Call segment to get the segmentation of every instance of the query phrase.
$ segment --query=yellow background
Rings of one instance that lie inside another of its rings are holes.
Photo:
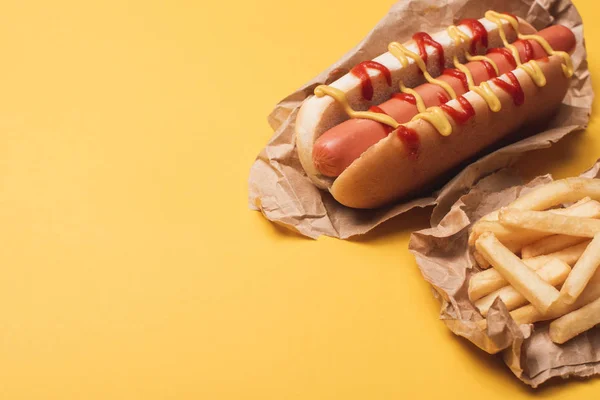
[[[255,1],[65,1],[3,1],[0,13],[0,305],[0,399],[415,399],[419,398],[522,399],[535,394],[516,380],[498,358],[488,356],[451,334],[437,318],[439,308],[406,249],[410,231],[427,226],[427,211],[417,211],[389,223],[358,241],[307,240],[269,224],[259,213],[247,211],[247,174],[254,158],[271,134],[265,119],[275,102],[322,70],[360,40],[391,6],[393,0],[349,3],[345,0]],[[593,117],[588,131],[573,135],[552,149],[539,152],[522,164],[527,177],[551,171],[560,177],[580,173],[600,156],[599,121]],[[584,16],[591,73],[600,76],[600,13],[591,0],[576,2]],[[543,398],[592,398],[600,393],[600,379],[551,384],[535,393]],[[316,20],[330,20],[328,27],[316,28]]]

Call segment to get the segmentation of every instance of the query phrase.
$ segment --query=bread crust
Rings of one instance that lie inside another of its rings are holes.
[[[313,163],[313,146],[318,137],[326,131],[348,119],[347,115],[342,108],[335,100],[328,96],[320,97],[312,96],[304,101],[297,115],[295,126],[295,137],[299,158],[304,169],[309,177],[315,185],[322,189],[327,189],[331,187],[334,180],[321,174]],[[389,87],[382,74],[374,70],[368,70],[374,90],[373,98],[369,101],[362,97],[360,79],[349,73],[329,85],[341,90],[345,93],[351,107],[356,110],[367,110],[370,106],[379,104],[389,99],[392,94],[399,92],[399,82],[403,81],[407,87],[415,87],[425,82],[423,77],[414,61],[410,58],[408,66],[404,68],[394,56],[387,52],[372,60],[380,63],[389,69],[392,77],[392,83]],[[454,54],[464,63],[464,50],[467,50],[468,44],[457,46],[445,30],[432,34],[432,38],[442,45],[444,49],[445,66],[449,68],[453,66],[452,61]],[[488,32],[488,48],[502,46],[498,25],[482,17],[480,21]],[[426,49],[428,54],[427,67],[430,74],[435,77],[441,74],[438,61],[438,56],[430,45]],[[519,19],[519,31],[526,34],[537,32],[534,28],[523,20]],[[516,34],[507,22],[503,21],[508,41],[513,42],[516,38]],[[411,40],[403,44],[410,50],[419,53],[415,43]],[[466,27],[459,24],[458,28],[471,38],[473,33]]]
[[[519,68],[512,71],[520,83],[526,98],[522,105],[516,107],[510,95],[494,84],[490,82],[493,91],[501,101],[502,109],[495,113],[490,110],[483,98],[471,91],[463,95],[473,106],[476,114],[464,125],[458,125],[449,117],[453,130],[450,136],[444,137],[429,123],[423,120],[413,121],[404,125],[417,132],[420,140],[419,150],[416,158],[410,157],[407,150],[395,131],[369,149],[349,166],[332,184],[330,191],[336,200],[347,206],[355,208],[375,208],[407,196],[430,183],[437,177],[500,140],[523,125],[532,123],[550,115],[560,104],[568,89],[570,79],[563,74],[561,66],[563,59],[559,56],[550,56],[547,61],[538,61],[547,81],[547,85],[538,88],[527,73]],[[452,100],[445,104],[459,110],[460,106],[456,100]],[[508,81],[504,75],[500,78]]]

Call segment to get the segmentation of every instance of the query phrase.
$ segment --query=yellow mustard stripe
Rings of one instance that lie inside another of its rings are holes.
[[[471,72],[465,65],[459,62],[457,57],[455,56],[454,55],[453,61],[455,68],[464,73],[466,76],[469,88],[470,89],[475,86],[474,84],[474,80]]]
[[[547,81],[545,76],[541,70],[540,66],[534,59],[524,64],[521,64],[518,68],[524,70],[531,78],[538,87],[542,87],[546,85]]]
[[[389,52],[398,59],[405,68],[408,64],[407,57],[412,59],[422,72],[426,80],[430,83],[435,84],[443,88],[452,99],[456,99],[456,94],[452,87],[448,83],[438,79],[433,78],[429,73],[423,59],[417,54],[409,50],[404,46],[397,42],[392,42],[388,47]]]
[[[317,97],[329,96],[336,100],[343,108],[350,118],[360,118],[373,120],[387,125],[395,129],[400,125],[391,117],[385,114],[366,111],[356,111],[351,108],[344,92],[336,88],[325,85],[320,85],[315,88],[314,93]]]
[[[404,68],[408,67],[408,60],[404,53],[403,52],[404,46],[403,46],[397,42],[391,42],[388,47],[388,51],[396,58],[398,59],[401,64]]]
[[[468,61],[485,61],[491,64],[497,76],[499,75],[499,70],[497,64],[490,58],[486,56],[476,55],[478,56],[472,56],[468,53],[467,52],[466,57]]]
[[[455,56],[453,61],[456,68],[458,69],[466,75],[468,84],[470,90],[476,93],[481,97],[482,97],[488,106],[493,112],[497,112],[501,110],[501,103],[499,99],[491,89],[491,88],[487,82],[483,82],[478,86],[475,85],[473,77],[469,69],[463,64],[459,62],[456,56]]]
[[[452,25],[447,28],[447,32],[448,34],[458,47],[470,43],[472,39],[466,34],[457,27],[453,25]]]
[[[457,47],[461,47],[465,45],[470,43],[472,39],[466,34],[457,27],[453,25],[447,28],[447,32],[451,38],[455,43]],[[496,63],[490,58],[486,56],[478,55],[471,55],[466,49],[464,50],[465,58],[469,61],[486,61],[490,63],[495,71],[497,76],[499,74],[499,70]]]
[[[434,107],[426,108],[422,98],[415,90],[408,88],[400,81],[400,88],[403,93],[407,93],[413,95],[416,100],[417,108],[419,112],[411,121],[422,119],[428,122],[443,136],[449,136],[452,132],[452,127],[446,115],[440,107]],[[409,50],[402,45],[396,42],[392,42],[388,48],[389,52],[397,58],[405,68],[408,63],[408,58],[413,59],[415,63],[422,72],[424,76],[429,83],[435,84],[443,88],[452,99],[456,99],[456,93],[452,87],[446,82],[434,78],[430,75],[422,58],[417,54]],[[455,26],[455,31],[451,34],[457,37],[469,39],[467,35],[459,31]]]
[[[536,40],[549,56],[556,55],[562,57],[564,62],[562,65],[562,69],[565,76],[569,78],[573,75],[574,71],[572,60],[569,54],[563,51],[555,51],[544,38],[538,35],[529,35],[521,34],[518,29],[519,25],[518,20],[511,16],[506,14],[501,14],[490,10],[485,13],[485,18],[497,24],[499,28],[500,35],[504,43],[508,48],[505,38],[506,38],[501,20],[507,21],[517,33],[517,37],[522,40]],[[543,74],[542,71],[533,67],[533,70],[529,69],[525,69],[532,79],[537,84],[545,79],[540,78],[538,74]],[[519,57],[514,57],[518,65],[522,65]],[[515,50],[511,49],[513,55],[518,52],[515,47],[511,45]]]
[[[416,101],[416,105],[419,112],[421,112],[425,111],[426,107],[423,98],[416,91],[412,89],[407,87],[401,82],[400,84],[400,88],[401,92],[409,94],[414,96]]]
[[[420,119],[426,120],[428,122],[443,136],[449,136],[452,132],[452,127],[446,115],[440,107],[431,107],[426,110],[418,114],[410,120],[413,121]]]
[[[574,74],[574,69],[570,55],[566,52],[553,50],[547,41],[542,37],[538,35],[529,35],[519,34],[519,38],[523,40],[534,40],[538,42],[546,52],[549,55],[557,55],[563,58],[564,62],[562,65],[563,72],[566,77],[570,77]]]
[[[504,24],[502,23],[502,19],[512,18],[504,15],[505,14],[500,14],[491,10],[490,10],[485,13],[485,18],[495,23],[498,27],[499,34],[504,45],[504,46],[510,50],[518,66],[521,62],[518,50],[515,46],[508,42],[504,29]],[[518,32],[518,21],[515,21],[517,24],[515,31]],[[513,24],[513,28],[515,27]],[[511,23],[510,21],[507,22]]]
[[[501,108],[501,104],[498,97],[493,92],[487,82],[483,82],[480,86],[476,86],[471,72],[464,64],[460,63],[456,54],[453,58],[454,67],[466,75],[469,89],[482,97],[492,112],[498,112]],[[454,41],[456,46],[460,47],[470,42],[471,38],[455,26],[448,27],[448,34]],[[495,62],[489,58],[484,56],[472,56],[466,49],[464,50],[465,58],[469,61],[485,61],[490,62],[496,73],[496,75],[499,75],[499,71]]]
[[[502,107],[500,100],[492,90],[488,82],[484,82],[477,86],[470,89],[481,96],[486,102],[491,111],[496,112],[500,111]]]

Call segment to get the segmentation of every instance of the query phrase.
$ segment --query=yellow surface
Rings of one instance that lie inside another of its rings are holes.
[[[249,165],[271,134],[264,117],[282,96],[309,79],[359,41],[388,9],[393,0],[348,5],[346,0],[240,1],[237,7],[226,1],[4,1],[0,12],[0,49],[2,56],[0,80],[0,305],[0,399],[451,399],[520,399],[535,393],[518,382],[497,358],[489,357],[451,334],[437,318],[439,308],[406,249],[410,231],[427,226],[427,212],[419,211],[387,224],[359,241],[305,240],[276,227],[245,207]],[[528,175],[551,171],[561,177],[581,172],[600,155],[599,120],[593,117],[590,128],[531,158],[523,164]],[[592,74],[600,76],[600,12],[591,1],[576,1],[584,15]],[[600,392],[600,379],[549,385],[536,393],[543,398],[590,398]],[[314,29],[317,18],[331,20],[329,28]]]

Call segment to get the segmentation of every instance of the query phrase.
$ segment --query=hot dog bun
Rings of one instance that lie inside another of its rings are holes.
[[[321,97],[312,96],[305,101],[299,111],[295,124],[296,144],[302,166],[315,185],[323,189],[329,189],[333,183],[333,179],[321,175],[313,162],[313,146],[317,138],[323,133],[334,126],[348,119],[347,115],[339,104],[329,96]],[[424,82],[424,78],[414,62],[410,59],[408,67],[403,68],[399,61],[388,51],[373,60],[388,68],[391,74],[391,85],[387,84],[385,77],[377,71],[369,70],[374,94],[370,101],[361,96],[360,80],[352,74],[347,74],[334,82],[330,86],[341,90],[345,93],[351,107],[356,110],[366,110],[372,105],[378,104],[390,98],[391,94],[398,92],[399,81],[403,81],[407,87],[414,87]],[[464,62],[464,53],[468,46],[467,44],[459,46],[452,40],[447,31],[443,30],[432,35],[433,39],[444,48],[444,63],[447,68],[452,66],[452,60],[455,55]],[[487,31],[488,47],[497,47],[502,45],[498,25],[482,17],[479,21]],[[437,53],[432,48],[426,48],[428,58],[426,64],[428,70],[432,76],[439,76],[441,72]],[[535,29],[523,20],[519,19],[519,31],[526,34],[535,33]],[[516,34],[508,22],[502,21],[509,42],[513,42],[516,38]],[[405,47],[414,52],[419,51],[413,41],[408,41]],[[469,37],[473,37],[472,33],[467,27],[459,26],[460,30]]]
[[[420,143],[417,157],[410,157],[408,149],[399,138],[396,131],[370,148],[333,181],[330,191],[336,200],[347,206],[357,208],[373,208],[389,203],[425,186],[438,176],[524,125],[549,117],[560,104],[568,89],[570,79],[563,74],[562,67],[563,59],[559,56],[549,56],[546,61],[539,61],[539,65],[547,80],[546,86],[538,87],[526,72],[519,68],[513,71],[521,86],[525,96],[524,103],[516,107],[512,97],[493,83],[489,84],[503,107],[497,112],[492,112],[484,100],[476,93],[469,91],[464,96],[473,107],[475,114],[465,125],[458,125],[449,117],[452,128],[452,134],[444,137],[429,123],[423,120],[417,120],[404,125],[418,133]],[[460,105],[455,99],[446,104],[459,111]],[[500,79],[507,80],[504,74]]]

